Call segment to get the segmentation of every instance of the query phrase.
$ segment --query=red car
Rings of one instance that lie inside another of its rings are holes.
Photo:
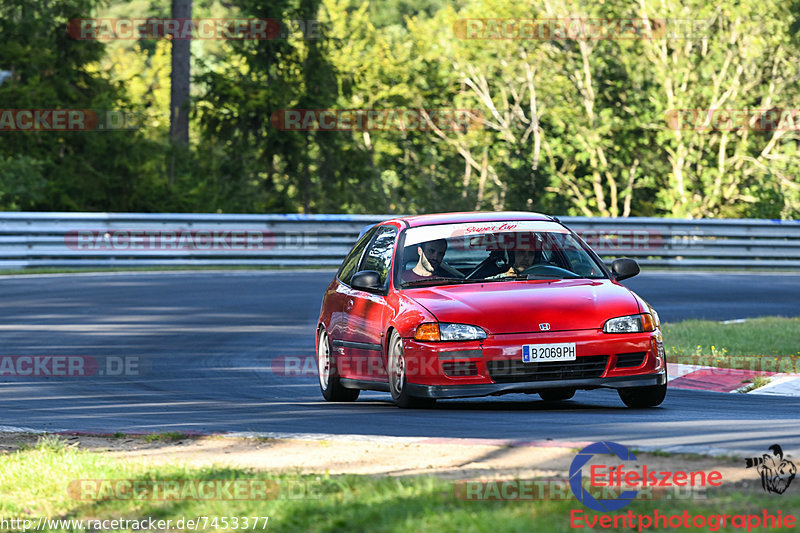
[[[570,399],[577,389],[616,388],[622,401],[630,407],[653,407],[665,400],[667,372],[658,314],[641,298],[618,282],[640,272],[635,260],[615,259],[610,270],[582,239],[555,218],[535,213],[490,213],[454,213],[397,218],[373,226],[359,238],[325,292],[317,328],[317,358],[321,393],[327,401],[355,401],[361,390],[388,391],[398,407],[427,407],[439,399],[518,393],[538,393],[545,402]]]

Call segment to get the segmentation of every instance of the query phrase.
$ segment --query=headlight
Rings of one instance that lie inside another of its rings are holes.
[[[482,328],[475,326],[463,324],[447,323],[423,323],[415,330],[415,340],[422,341],[457,341],[478,340],[486,338],[486,333]]]
[[[650,314],[644,313],[642,314],[632,315],[614,318],[609,320],[604,324],[603,331],[606,333],[636,333],[654,331],[655,327],[653,318]]]

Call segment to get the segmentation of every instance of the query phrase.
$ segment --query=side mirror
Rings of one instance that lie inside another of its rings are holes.
[[[364,271],[360,271],[353,275],[351,281],[351,285],[353,288],[370,292],[381,292],[383,288],[380,282],[380,274],[375,271],[368,270]]]
[[[635,260],[628,258],[621,258],[613,261],[611,268],[613,274],[616,280],[618,281],[630,278],[637,275],[640,271],[640,268],[638,264]]]

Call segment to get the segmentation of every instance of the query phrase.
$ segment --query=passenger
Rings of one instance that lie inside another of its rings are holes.
[[[412,269],[403,272],[402,278],[404,282],[422,280],[433,276],[438,277],[450,277],[451,275],[446,271],[440,268],[447,249],[447,241],[444,239],[440,239],[423,243],[417,246],[418,261]]]

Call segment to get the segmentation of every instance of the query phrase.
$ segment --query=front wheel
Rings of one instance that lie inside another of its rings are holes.
[[[632,408],[645,408],[658,406],[664,401],[667,390],[667,384],[659,385],[618,389],[618,394],[625,405]]]
[[[406,368],[403,350],[403,342],[401,337],[394,331],[389,339],[388,352],[389,388],[393,400],[398,407],[405,408],[419,408],[430,407],[435,404],[435,399],[410,396],[407,390]]]
[[[356,400],[359,396],[360,390],[356,389],[348,389],[342,386],[339,377],[336,366],[335,359],[332,353],[330,340],[325,330],[321,327],[318,338],[318,348],[317,357],[320,388],[323,396],[325,400],[333,402],[351,402]]]

